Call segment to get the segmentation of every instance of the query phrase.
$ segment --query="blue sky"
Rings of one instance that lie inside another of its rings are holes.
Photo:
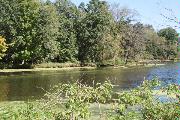
[[[139,15],[138,17],[141,18],[138,20],[145,24],[152,24],[156,30],[158,30],[164,27],[170,26],[176,28],[176,29],[180,34],[180,28],[177,28],[180,27],[180,24],[178,24],[174,22],[169,22],[171,21],[167,19],[162,16],[161,14],[168,17],[169,18],[177,18],[176,22],[177,21],[180,20],[180,0],[106,0],[109,4],[118,3],[123,7],[127,7],[131,9],[134,9],[138,11]],[[89,0],[70,0],[77,5],[78,5],[82,2],[88,3]],[[175,27],[176,25],[177,27]],[[170,10],[167,10],[168,9]]]

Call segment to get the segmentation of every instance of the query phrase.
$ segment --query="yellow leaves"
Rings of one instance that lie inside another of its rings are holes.
[[[4,41],[6,41],[5,38],[4,39],[1,35],[0,38],[0,60],[5,54],[3,53],[5,53],[8,47],[7,46],[6,42]]]

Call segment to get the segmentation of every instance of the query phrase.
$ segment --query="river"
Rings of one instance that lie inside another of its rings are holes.
[[[141,84],[141,83],[144,79],[145,78],[149,80],[154,79],[152,78],[157,77],[161,80],[166,84],[175,83],[179,84],[180,82],[180,63],[173,63],[162,66],[148,67],[140,67],[124,68],[126,69],[120,68],[103,68],[92,70],[78,70],[58,71],[54,71],[32,72],[28,72],[6,73],[1,73],[0,78],[0,101],[11,101],[39,99],[40,98],[44,95],[45,91],[48,91],[53,85],[57,85],[59,83],[68,83],[77,82],[85,83],[89,85],[91,85],[94,83],[98,83],[98,82],[102,83],[105,81],[109,80],[113,83],[111,84],[117,85],[115,88],[116,90],[129,89],[136,87]]]

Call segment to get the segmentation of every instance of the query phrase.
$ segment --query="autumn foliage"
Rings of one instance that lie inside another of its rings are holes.
[[[0,59],[4,56],[7,49],[7,45],[5,41],[6,41],[5,38],[4,39],[1,35],[0,37]]]

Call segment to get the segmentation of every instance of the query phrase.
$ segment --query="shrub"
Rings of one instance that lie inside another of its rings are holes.
[[[156,79],[149,81],[144,81],[141,86],[136,88],[129,91],[119,92],[113,92],[113,85],[106,81],[104,84],[97,84],[92,87],[92,86],[83,85],[78,83],[70,84],[60,84],[53,87],[50,91],[45,94],[45,98],[36,102],[25,102],[20,104],[8,106],[6,105],[0,109],[0,119],[5,120],[24,120],[28,119],[39,120],[85,120],[92,118],[93,112],[90,107],[93,103],[94,104],[98,105],[99,111],[99,118],[105,120],[176,120],[180,119],[180,105],[179,107],[180,99],[180,91],[178,85],[172,85],[157,91],[162,91],[166,96],[170,98],[172,94],[176,96],[173,102],[171,101],[163,102],[158,99],[156,94],[154,94],[154,89],[160,88],[160,82]],[[105,110],[104,109],[102,113],[101,106],[103,104],[110,108]],[[98,118],[93,116],[94,118],[98,119]]]

